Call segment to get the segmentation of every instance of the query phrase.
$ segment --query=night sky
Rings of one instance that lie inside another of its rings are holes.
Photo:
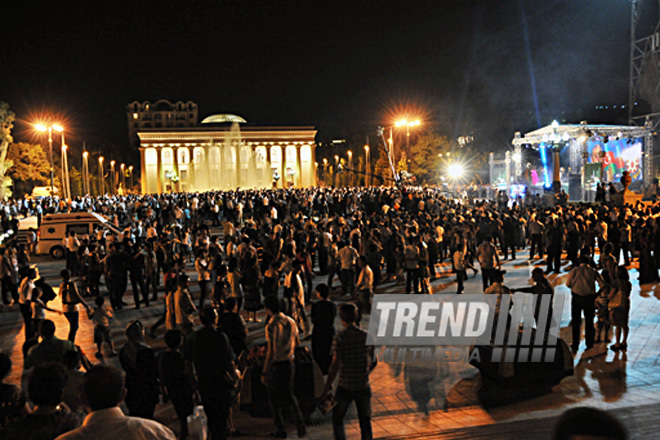
[[[17,114],[15,140],[35,140],[27,122],[51,112],[67,122],[69,143],[87,142],[92,148],[127,147],[125,105],[134,100],[193,100],[199,104],[200,118],[216,113],[236,113],[256,125],[316,125],[320,140],[374,133],[377,126],[390,124],[397,116],[421,116],[425,127],[432,126],[452,137],[471,132],[484,148],[504,150],[517,130],[528,131],[557,119],[569,122],[625,122],[627,112],[598,110],[595,106],[627,104],[628,92],[630,2],[626,0],[531,0],[323,1],[307,0],[179,1],[73,2],[25,0],[4,4],[0,20],[3,38],[0,53],[0,101],[7,101]],[[529,65],[533,66],[537,98],[535,103]]]

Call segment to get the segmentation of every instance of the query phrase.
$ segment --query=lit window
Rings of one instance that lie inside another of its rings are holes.
[[[133,113],[133,119],[138,119],[139,116],[138,113]]]

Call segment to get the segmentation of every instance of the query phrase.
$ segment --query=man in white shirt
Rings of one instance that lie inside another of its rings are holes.
[[[56,440],[81,440],[85,439],[106,440],[176,440],[175,436],[170,429],[155,421],[136,417],[125,416],[119,406],[126,393],[123,373],[115,368],[102,365],[95,365],[85,374],[83,382],[83,399],[90,412],[85,418],[81,426],[69,432],[59,436]]]
[[[338,258],[341,264],[340,279],[342,287],[342,292],[344,296],[351,296],[354,294],[355,276],[355,266],[356,260],[359,256],[357,250],[347,242],[344,242],[344,246],[338,251]]]

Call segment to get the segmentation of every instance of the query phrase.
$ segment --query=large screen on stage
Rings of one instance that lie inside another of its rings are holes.
[[[601,137],[597,140],[589,140],[587,144],[589,155],[589,163],[601,163],[603,168],[604,180],[610,182],[619,180],[623,171],[627,170],[633,180],[642,180],[642,138],[628,139],[622,138],[617,140],[612,138],[605,144]]]

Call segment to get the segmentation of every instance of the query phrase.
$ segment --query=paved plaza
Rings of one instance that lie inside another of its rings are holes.
[[[402,365],[380,363],[371,375],[373,394],[372,405],[374,436],[378,438],[426,438],[431,437],[455,439],[490,438],[514,439],[523,438],[549,438],[553,423],[557,415],[571,407],[586,405],[609,410],[622,419],[632,434],[632,438],[653,438],[660,427],[657,415],[660,403],[660,288],[656,285],[639,285],[634,265],[630,272],[633,285],[628,352],[616,354],[607,348],[608,344],[596,344],[595,348],[585,353],[584,341],[574,360],[575,374],[562,380],[549,394],[494,408],[484,408],[477,397],[480,381],[479,371],[465,362],[445,363],[419,369]],[[9,380],[17,383],[21,380],[22,362],[21,347],[23,343],[22,319],[17,309],[5,309],[0,315],[1,351],[11,353],[15,365]],[[149,324],[157,320],[163,310],[161,305],[134,311],[130,304],[124,311],[117,314],[112,333],[119,350],[124,343],[123,327],[132,320],[140,319]],[[518,259],[505,261],[505,284],[511,288],[529,286],[531,271],[539,260],[528,261],[528,251],[518,253]],[[272,419],[254,418],[237,410],[233,418],[243,438],[264,438],[273,430]],[[428,385],[431,398],[426,415],[412,397],[410,383],[419,375],[429,376]],[[81,312],[81,325],[76,341],[90,359],[95,363],[92,324]],[[453,293],[456,289],[450,264],[444,263],[441,268],[441,276],[431,283],[435,293]],[[330,416],[314,418],[308,430],[308,439],[332,439]],[[64,262],[41,258],[35,261],[53,286]],[[175,416],[170,404],[162,404],[157,407],[156,418],[176,429]],[[557,295],[571,295],[565,285],[567,273],[549,276]],[[355,409],[351,408],[347,417],[347,435],[351,438],[360,438]],[[561,318],[561,337],[570,342],[570,308],[567,301]],[[263,342],[263,323],[250,323],[249,343]],[[56,321],[58,337],[66,338],[67,324],[63,316],[48,312],[48,318]],[[470,271],[465,293],[481,293],[481,274],[473,277]],[[386,283],[377,290],[381,293],[403,293],[403,286]],[[162,327],[157,338],[147,340],[158,351],[164,348]],[[105,358],[103,362],[118,366],[117,358]],[[59,310],[60,304],[57,298],[50,305]],[[130,303],[133,297],[128,293],[124,298]],[[295,435],[293,424],[289,430],[290,435]],[[316,277],[317,282],[325,281],[325,277]]]

